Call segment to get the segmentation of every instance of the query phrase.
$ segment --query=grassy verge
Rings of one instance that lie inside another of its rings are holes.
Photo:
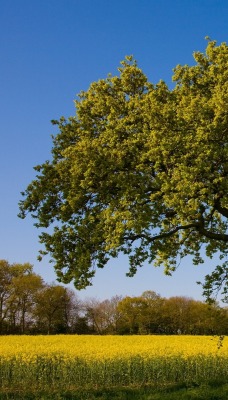
[[[39,400],[53,400],[51,399],[60,400],[178,400],[228,400],[228,384],[216,383],[209,384],[196,387],[186,387],[184,384],[174,385],[168,388],[163,388],[157,389],[148,387],[140,388],[120,388],[99,390],[77,391],[65,391],[61,393],[57,390],[51,392],[43,391],[27,393],[21,393],[17,391],[10,391],[0,392],[0,400]]]

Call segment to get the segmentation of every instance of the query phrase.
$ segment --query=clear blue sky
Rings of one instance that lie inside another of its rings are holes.
[[[151,82],[155,83],[161,79],[171,84],[172,69],[178,64],[193,64],[192,52],[196,50],[203,51],[206,46],[205,35],[220,42],[227,41],[228,33],[228,0],[222,0],[41,0],[0,0],[0,89],[1,93],[0,104],[1,121],[0,148],[0,170],[1,184],[0,207],[0,258],[13,262],[29,262],[34,265],[34,270],[48,282],[55,281],[55,273],[46,256],[40,264],[36,259],[40,246],[38,242],[38,233],[31,219],[21,220],[17,217],[20,193],[34,177],[33,167],[50,158],[51,143],[51,135],[56,133],[55,129],[49,120],[74,115],[74,105],[73,101],[81,90],[86,90],[91,82],[106,77],[108,73],[116,74],[119,63],[127,55],[133,54],[140,66]],[[110,262],[106,269],[98,271],[92,287],[78,293],[80,298],[94,296],[104,300],[116,294],[129,295],[139,295],[145,290],[153,290],[164,296],[184,295],[200,299],[201,291],[195,282],[201,279],[210,270],[213,262],[209,261],[198,267],[193,267],[190,259],[183,260],[181,265],[173,277],[164,277],[162,268],[156,269],[146,264],[134,278],[126,278],[125,274],[128,269],[127,259],[121,257]]]

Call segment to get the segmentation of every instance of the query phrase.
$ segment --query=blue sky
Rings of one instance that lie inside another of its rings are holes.
[[[55,273],[46,256],[40,264],[36,259],[40,246],[38,242],[38,232],[31,219],[21,220],[17,217],[20,194],[35,176],[33,167],[50,158],[50,152],[52,144],[51,135],[56,133],[56,128],[51,125],[50,120],[74,115],[75,111],[73,101],[81,90],[86,90],[93,81],[106,77],[108,73],[117,74],[119,63],[127,55],[133,54],[140,66],[151,82],[155,83],[162,79],[171,85],[172,69],[178,64],[193,64],[192,51],[204,51],[206,46],[205,35],[220,42],[227,41],[228,33],[228,0],[222,0],[99,0],[0,0],[0,88],[1,92],[0,105],[1,120],[0,149],[0,173],[1,185],[0,208],[0,259],[6,259],[10,262],[29,262],[34,265],[34,270],[48,282],[55,281]],[[98,271],[92,287],[78,293],[79,297],[96,297],[102,299],[118,294],[134,296],[139,295],[145,290],[153,290],[165,297],[183,295],[201,299],[201,289],[195,282],[202,279],[216,261],[209,260],[202,266],[192,266],[190,257],[183,261],[173,277],[165,277],[161,268],[156,269],[146,263],[133,279],[124,277],[129,267],[127,259],[122,257],[111,261],[105,269]]]

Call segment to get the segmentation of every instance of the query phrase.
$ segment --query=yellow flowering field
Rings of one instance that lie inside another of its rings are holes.
[[[227,336],[221,342],[218,337],[200,336],[116,336],[66,335],[58,335],[54,336],[0,336],[0,383],[2,388],[13,387],[17,388],[55,386],[66,388],[130,386],[134,385],[163,385],[177,382],[200,383],[216,379],[228,381],[228,340]]]
[[[118,358],[125,359],[136,355],[144,358],[181,356],[185,358],[190,356],[205,355],[203,356],[216,355],[223,356],[228,358],[228,338],[224,338],[222,342],[222,347],[218,348],[219,341],[219,337],[201,336],[157,336],[149,335],[145,336],[141,335],[137,336],[103,336],[81,335],[62,335],[44,336],[0,336],[0,359],[22,358],[28,361],[34,361],[39,356],[50,358],[54,356],[60,356],[67,360],[73,360],[77,357],[87,361],[114,359]]]

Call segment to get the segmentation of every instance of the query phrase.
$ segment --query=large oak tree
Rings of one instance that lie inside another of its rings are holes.
[[[164,265],[166,274],[172,273],[181,258],[191,254],[194,263],[201,263],[204,252],[212,258],[217,252],[222,260],[212,274],[205,277],[204,292],[210,298],[213,289],[223,287],[226,294],[228,268],[227,264],[228,238],[227,228],[228,216],[228,49],[227,43],[217,44],[209,39],[205,53],[194,52],[195,66],[177,66],[174,70],[173,80],[176,85],[172,90],[162,81],[155,85],[151,84],[131,56],[121,63],[118,76],[111,76],[93,83],[86,92],[81,92],[76,103],[76,115],[67,120],[63,117],[53,123],[58,125],[59,132],[53,139],[52,159],[35,167],[37,175],[27,188],[20,203],[20,216],[24,218],[28,212],[35,218],[37,227],[48,228],[39,237],[45,248],[40,254],[50,253],[54,262],[57,275],[60,281],[67,283],[73,280],[76,288],[83,288],[89,285],[97,267],[104,267],[110,257],[116,257],[121,251],[129,256],[130,266],[129,275],[134,275],[136,271],[146,260],[155,265]]]

